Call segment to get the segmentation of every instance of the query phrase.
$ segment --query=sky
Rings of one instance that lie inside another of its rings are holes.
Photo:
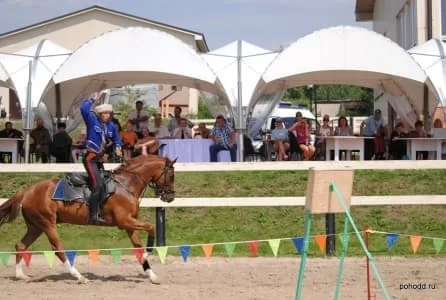
[[[244,40],[270,50],[277,50],[316,30],[337,25],[350,25],[364,27],[371,29],[371,22],[355,22],[355,0],[169,0],[106,0],[98,1],[76,0],[0,0],[1,5],[0,16],[0,32],[5,32],[29,25],[94,5],[98,5],[130,14],[175,26],[203,33],[211,50],[216,49],[238,39]]]

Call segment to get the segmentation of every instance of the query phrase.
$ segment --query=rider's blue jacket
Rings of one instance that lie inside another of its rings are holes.
[[[82,102],[80,109],[82,116],[86,125],[87,129],[87,134],[86,147],[94,152],[99,153],[105,150],[105,145],[107,144],[107,140],[111,140],[117,148],[121,148],[121,141],[119,133],[117,128],[113,122],[109,121],[106,123],[102,123],[99,118],[92,109],[91,109],[94,103],[94,99],[87,99]]]

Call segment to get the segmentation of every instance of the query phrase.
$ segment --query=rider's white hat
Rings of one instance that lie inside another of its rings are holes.
[[[96,106],[94,109],[95,113],[98,114],[106,112],[112,112],[113,110],[113,108],[111,104],[103,104]]]

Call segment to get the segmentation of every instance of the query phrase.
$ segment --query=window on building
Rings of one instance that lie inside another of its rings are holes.
[[[441,0],[441,26],[442,36],[444,40],[446,37],[446,0]]]
[[[400,46],[406,49],[414,47],[417,43],[417,31],[416,27],[417,23],[416,8],[416,1],[412,0],[407,2],[398,14],[396,19],[397,21],[397,41]]]

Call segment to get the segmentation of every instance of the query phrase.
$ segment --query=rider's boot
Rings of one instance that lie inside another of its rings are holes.
[[[100,215],[100,210],[101,192],[99,188],[97,189],[93,189],[92,193],[89,199],[89,224],[96,225],[103,225],[107,223],[105,219],[103,219]]]

